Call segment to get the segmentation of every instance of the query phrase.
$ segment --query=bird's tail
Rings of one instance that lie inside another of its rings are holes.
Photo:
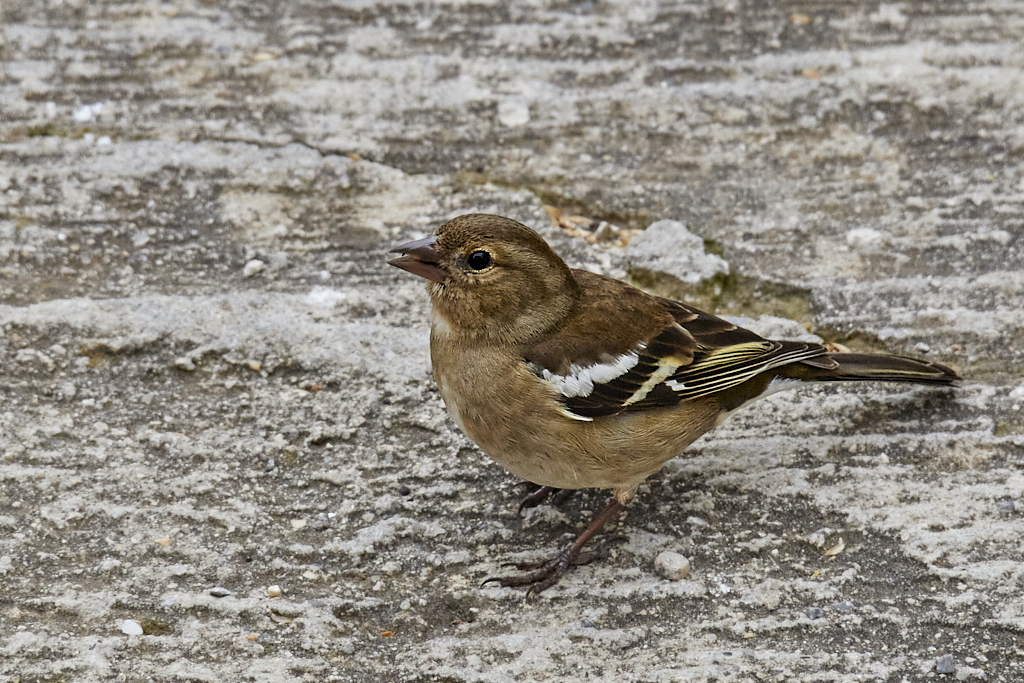
[[[849,353],[830,353],[823,356],[805,360],[790,367],[795,378],[810,382],[849,381],[884,381],[914,383],[951,386],[961,379],[956,371],[939,363],[893,355],[880,355]]]

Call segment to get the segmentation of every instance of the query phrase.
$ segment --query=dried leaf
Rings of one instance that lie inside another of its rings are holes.
[[[845,544],[844,539],[840,538],[838,543],[824,553],[828,556],[833,556],[838,554],[842,552],[845,548]]]

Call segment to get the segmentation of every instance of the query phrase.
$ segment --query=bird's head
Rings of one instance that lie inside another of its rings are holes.
[[[479,338],[491,338],[497,341],[523,342],[547,331],[569,313],[579,295],[578,286],[570,270],[537,233],[514,220],[490,214],[469,214],[455,218],[439,228],[436,235],[402,245],[390,251],[401,255],[388,263],[430,280],[429,290],[435,310],[453,330]]]

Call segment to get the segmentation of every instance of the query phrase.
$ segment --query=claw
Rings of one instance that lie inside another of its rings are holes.
[[[580,552],[573,562],[574,566],[586,564],[598,559],[606,559],[610,554],[610,547],[612,544],[624,542],[629,539],[621,534],[613,537],[605,539],[593,549],[585,552]]]
[[[575,491],[571,489],[561,489],[553,487],[543,486],[539,486],[523,498],[518,507],[517,514],[521,516],[525,509],[536,507],[540,505],[550,498],[551,505],[558,507],[562,505]]]
[[[554,493],[557,494],[561,489],[545,486],[539,486],[523,498],[520,503],[517,510],[517,515],[521,515],[525,509],[536,507],[540,505]]]
[[[608,556],[608,546],[612,543],[624,541],[625,537],[620,535],[605,540],[593,549],[583,552],[583,547],[606,523],[616,518],[624,506],[614,498],[605,509],[573,543],[563,547],[551,558],[539,561],[519,563],[508,563],[502,566],[514,566],[521,571],[530,572],[521,576],[488,577],[481,584],[481,588],[491,582],[496,582],[503,587],[528,586],[527,595],[538,594],[558,582],[572,567],[591,562]]]
[[[553,489],[551,497],[551,505],[555,507],[560,507],[577,491],[573,489]]]

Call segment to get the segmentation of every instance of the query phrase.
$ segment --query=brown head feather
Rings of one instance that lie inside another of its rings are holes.
[[[522,343],[552,328],[570,312],[579,296],[579,288],[570,270],[537,233],[511,219],[485,214],[469,214],[453,219],[438,229],[436,246],[440,266],[447,274],[443,282],[430,283],[429,290],[435,309],[455,331],[483,340]],[[471,257],[478,252],[485,252],[491,261],[485,268],[475,269]]]

